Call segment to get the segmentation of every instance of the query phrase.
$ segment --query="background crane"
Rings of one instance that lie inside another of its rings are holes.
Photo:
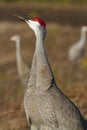
[[[70,61],[73,62],[78,62],[83,55],[84,54],[84,50],[86,41],[86,37],[87,27],[86,26],[82,26],[81,29],[81,37],[79,41],[70,47],[68,55]]]
[[[10,38],[11,40],[16,42],[16,55],[17,67],[18,73],[21,80],[24,85],[26,86],[29,75],[30,71],[30,69],[28,65],[25,61],[22,55],[20,44],[21,40],[20,42],[21,39],[19,35],[15,35]]]

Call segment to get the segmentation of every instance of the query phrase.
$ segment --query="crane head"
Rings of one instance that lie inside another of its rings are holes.
[[[47,32],[46,29],[46,25],[44,21],[39,17],[35,17],[31,18],[26,17],[25,15],[19,14],[20,15],[16,15],[19,19],[24,20],[35,33],[35,34],[39,34],[37,33],[40,32],[44,35],[42,36],[45,37]]]
[[[81,29],[81,31],[86,32],[87,32],[87,26],[82,26]]]
[[[46,24],[45,23],[41,18],[37,17],[33,17],[32,20],[33,21],[38,23],[45,28],[46,28]]]
[[[20,36],[18,35],[13,35],[10,39],[10,40],[18,42],[16,41],[20,41]]]
[[[17,35],[14,35],[9,39],[16,42],[16,46],[20,46],[20,36],[16,34]]]

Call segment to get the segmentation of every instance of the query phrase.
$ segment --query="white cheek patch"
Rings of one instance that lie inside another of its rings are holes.
[[[31,29],[39,28],[40,26],[40,24],[36,21],[29,20],[27,21],[26,21],[28,25],[29,25]]]

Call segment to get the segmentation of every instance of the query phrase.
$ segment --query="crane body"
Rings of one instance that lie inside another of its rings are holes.
[[[87,123],[81,114],[79,110],[69,98],[64,95],[57,85],[55,81],[53,73],[47,57],[46,52],[44,46],[44,40],[46,36],[47,30],[46,32],[46,27],[45,22],[41,19],[37,17],[36,17],[32,19],[27,19],[26,17],[22,16],[17,16],[20,18],[25,21],[34,32],[36,37],[36,43],[35,54],[36,58],[35,63],[36,65],[34,70],[35,74],[34,80],[35,82],[34,86],[32,86],[32,83],[30,79],[32,78],[32,73],[30,73],[29,83],[27,85],[27,89],[25,93],[24,100],[25,114],[26,112],[27,119],[31,126],[35,126],[38,129],[48,127],[48,130],[87,130]]]

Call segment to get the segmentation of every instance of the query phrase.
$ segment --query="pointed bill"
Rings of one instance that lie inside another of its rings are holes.
[[[16,12],[18,13],[14,15],[21,20],[26,21],[28,21],[30,18],[20,12]]]

